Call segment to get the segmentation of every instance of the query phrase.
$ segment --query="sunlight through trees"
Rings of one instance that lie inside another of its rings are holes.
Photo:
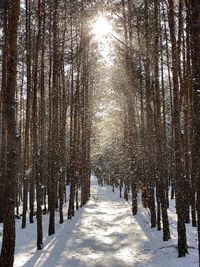
[[[172,239],[171,232],[169,211],[171,199],[175,199],[177,220],[177,257],[186,257],[190,249],[187,234],[187,224],[197,228],[198,246],[200,252],[200,171],[199,167],[200,151],[200,106],[199,102],[200,82],[200,32],[199,28],[200,14],[200,6],[197,0],[175,1],[139,0],[100,1],[44,0],[0,1],[0,59],[1,63],[0,74],[0,219],[3,229],[3,235],[0,239],[1,248],[0,267],[13,267],[15,246],[15,221],[21,218],[21,229],[27,228],[27,224],[37,224],[36,246],[38,250],[43,250],[44,218],[48,218],[48,236],[56,234],[56,221],[58,217],[61,225],[67,219],[72,220],[79,208],[85,206],[90,198],[90,180],[92,172],[97,178],[100,186],[106,184],[112,187],[113,192],[119,189],[119,197],[131,202],[132,215],[137,216],[141,200],[143,208],[149,211],[149,227],[162,231],[163,242]]]

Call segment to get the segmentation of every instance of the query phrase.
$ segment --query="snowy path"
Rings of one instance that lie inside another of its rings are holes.
[[[118,267],[141,267],[145,266],[152,267],[181,267],[185,266],[190,267],[197,267],[197,249],[190,249],[190,255],[183,259],[178,259],[176,255],[176,250],[174,244],[177,242],[173,239],[164,243],[162,241],[162,233],[154,229],[150,229],[148,219],[148,212],[141,208],[135,219],[131,214],[130,204],[125,202],[123,199],[119,199],[118,194],[112,192],[110,188],[100,188],[93,183],[91,199],[88,204],[77,212],[75,217],[71,221],[67,221],[62,225],[57,224],[57,234],[51,237],[47,237],[47,216],[44,220],[45,227],[44,247],[43,251],[36,251],[34,238],[33,225],[29,225],[26,230],[17,229],[17,241],[15,263],[16,267],[22,266],[27,267]],[[194,231],[190,228],[190,235],[194,235]]]
[[[135,250],[136,246],[140,250],[141,243],[149,242],[143,234],[140,227],[137,225],[133,227],[133,220],[132,216],[127,216],[130,212],[130,206],[125,206],[123,202],[122,203],[116,202],[116,196],[110,191],[111,197],[108,197],[107,191],[105,188],[96,190],[93,187],[91,200],[87,206],[80,212],[79,216],[74,218],[71,225],[67,223],[57,235],[50,245],[47,245],[44,252],[41,255],[34,263],[33,259],[24,266],[45,266],[49,267],[60,266],[92,266],[117,266],[133,266],[133,263],[144,263],[144,259],[148,263],[148,256],[142,249],[143,257],[140,252]],[[136,266],[145,266],[144,264]],[[66,235],[68,232],[69,236]]]

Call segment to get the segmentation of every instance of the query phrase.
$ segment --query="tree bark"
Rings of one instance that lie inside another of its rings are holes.
[[[200,50],[200,6],[198,0],[191,0],[191,28],[192,40],[191,44],[192,60],[192,64],[193,98],[193,143],[193,151],[194,155],[192,163],[193,167],[193,171],[192,175],[194,175],[193,180],[195,180],[196,185],[197,199],[197,222],[198,240],[199,258],[200,256],[200,178],[199,180],[200,172],[200,163],[199,165],[200,159],[200,66],[199,62]]]
[[[7,70],[7,85],[4,92],[4,100],[3,104],[5,113],[2,115],[5,116],[7,136],[7,161],[6,176],[4,198],[5,208],[4,219],[3,238],[1,254],[0,259],[0,267],[12,267],[14,261],[15,239],[15,220],[14,216],[15,200],[15,196],[16,180],[17,170],[18,148],[18,139],[16,129],[16,116],[15,112],[16,108],[16,103],[15,98],[17,83],[17,34],[19,17],[20,9],[20,0],[13,0],[9,12],[10,14],[8,24],[8,31]]]

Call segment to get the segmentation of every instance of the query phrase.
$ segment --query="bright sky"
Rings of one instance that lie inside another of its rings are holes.
[[[96,39],[101,39],[99,38],[105,37],[111,33],[112,31],[112,26],[108,20],[104,17],[102,16],[98,16],[95,20],[95,21],[92,28],[92,33],[95,35]]]
[[[112,42],[110,37],[109,34],[113,34],[113,31],[111,23],[109,22],[105,16],[101,15],[99,15],[94,19],[92,29],[92,33],[94,36],[95,41],[97,41],[99,45],[99,51],[102,56],[109,65],[111,64],[111,58],[110,58],[112,46]]]

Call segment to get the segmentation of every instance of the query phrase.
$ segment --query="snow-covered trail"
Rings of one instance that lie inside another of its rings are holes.
[[[138,225],[133,225],[133,218],[126,215],[130,213],[130,206],[126,206],[122,203],[116,201],[116,196],[110,191],[110,198],[106,188],[94,188],[93,186],[91,199],[86,207],[81,210],[71,222],[67,222],[55,236],[51,243],[46,246],[40,257],[36,257],[30,260],[25,266],[43,266],[47,267],[64,266],[89,266],[93,267],[102,266],[133,266],[133,262],[141,263],[148,260],[148,256],[143,254],[143,256],[134,249],[136,247],[141,250],[141,244],[148,242],[147,238],[146,238]],[[144,266],[143,264],[139,266]]]
[[[143,209],[139,211],[138,215],[134,218],[131,213],[130,204],[119,198],[117,194],[112,192],[110,188],[98,187],[93,179],[91,199],[85,207],[79,210],[71,221],[67,221],[62,225],[57,225],[57,233],[52,237],[45,236],[44,248],[43,251],[36,251],[33,243],[28,243],[27,237],[18,235],[17,244],[15,262],[15,266],[36,267],[126,267],[141,267],[145,266],[152,267],[173,267],[182,266],[193,267],[198,266],[197,261],[197,249],[192,249],[190,255],[183,259],[178,259],[176,255],[176,251],[173,240],[163,243],[162,240],[162,233],[149,227],[148,216],[148,212]],[[25,230],[18,230],[22,233]]]

